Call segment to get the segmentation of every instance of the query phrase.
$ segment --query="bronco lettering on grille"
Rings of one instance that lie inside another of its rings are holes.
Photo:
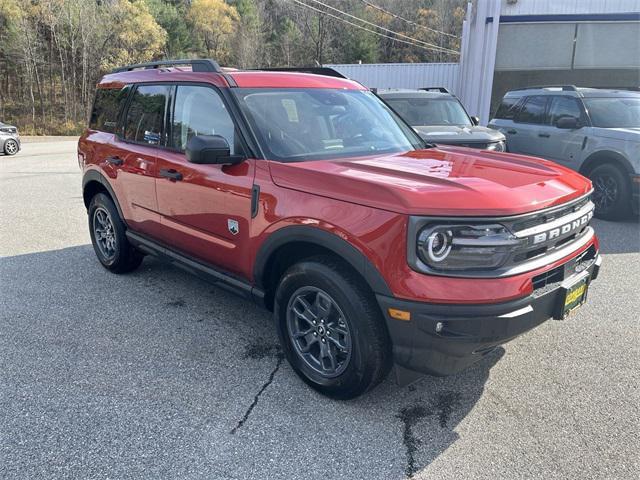
[[[581,217],[559,227],[554,228],[545,232],[538,233],[532,237],[532,244],[534,245],[545,242],[569,233],[588,223],[593,216],[593,211],[591,211]]]

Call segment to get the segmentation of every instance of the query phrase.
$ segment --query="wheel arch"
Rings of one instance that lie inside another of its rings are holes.
[[[634,173],[631,163],[621,154],[617,152],[609,150],[603,150],[593,153],[584,161],[578,172],[587,177],[597,166],[607,163],[615,165],[619,168],[626,174],[630,175]]]
[[[302,259],[324,253],[332,254],[347,264],[358,274],[374,293],[392,296],[390,289],[381,274],[363,253],[353,245],[335,234],[316,227],[297,225],[284,227],[271,234],[258,250],[254,267],[254,279],[256,286],[265,292],[264,303],[269,309],[273,309],[273,300],[278,280],[287,268]]]
[[[96,170],[88,170],[83,176],[83,198],[86,209],[88,208],[92,198],[98,193],[104,193],[108,195],[114,203],[121,219],[126,225],[126,221],[114,191],[104,176]]]

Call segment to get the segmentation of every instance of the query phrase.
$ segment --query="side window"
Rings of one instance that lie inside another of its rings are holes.
[[[518,97],[504,97],[496,112],[494,118],[499,119],[504,119],[513,120],[518,110],[518,106],[520,98]]]
[[[111,133],[114,133],[117,125],[119,113],[126,100],[129,91],[129,87],[125,87],[121,89],[113,89],[97,88],[96,95],[89,123],[89,128],[95,130]]]
[[[552,98],[549,113],[550,124],[554,126],[556,125],[558,120],[562,117],[572,117],[580,120],[582,117],[582,110],[579,103],[575,98],[564,96],[556,96]]]
[[[219,94],[210,87],[179,85],[176,94],[174,111],[172,121],[172,146],[184,151],[189,139],[196,135],[221,135],[227,140],[232,154],[238,153],[233,120]]]
[[[165,142],[163,142],[165,111],[167,100],[169,96],[170,87],[165,85],[141,85],[136,88],[129,106],[125,122],[124,137],[127,140],[153,145],[161,145]]]
[[[545,114],[546,106],[548,97],[544,96],[533,96],[527,98],[515,119],[515,121],[519,123],[542,124],[546,123],[545,120],[546,115]]]

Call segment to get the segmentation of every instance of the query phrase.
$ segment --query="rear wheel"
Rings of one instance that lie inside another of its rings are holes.
[[[10,139],[5,142],[4,146],[4,150],[5,154],[10,155],[14,155],[18,152],[19,148],[18,147],[18,143],[14,140]]]
[[[375,298],[370,290],[354,272],[331,256],[318,256],[299,263],[289,268],[280,281],[275,297],[275,316],[279,335],[286,357],[298,375],[313,388],[326,395],[336,398],[346,399],[356,397],[377,385],[387,374],[391,366],[391,348],[385,325]]]
[[[589,175],[594,187],[593,199],[595,206],[595,216],[607,220],[615,220],[624,218],[630,214],[631,200],[631,195],[629,181],[627,177],[617,166],[610,164],[604,164],[595,168]]]
[[[128,241],[125,234],[126,229],[111,198],[102,193],[98,193],[91,200],[88,213],[90,234],[95,253],[102,265],[109,270],[115,273],[125,273],[136,269],[142,261],[143,255],[134,248]]]

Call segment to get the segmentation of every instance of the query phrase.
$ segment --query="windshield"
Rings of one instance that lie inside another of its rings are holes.
[[[412,126],[441,126],[445,125],[466,126],[472,126],[471,121],[461,104],[456,99],[448,97],[444,98],[417,98],[385,98],[385,101],[408,123]]]
[[[584,102],[592,122],[593,126],[604,128],[640,128],[640,98],[622,97],[616,98],[609,97],[607,98],[585,98]]]
[[[268,89],[264,88],[252,89],[237,88],[234,92],[263,149],[270,159],[282,161],[299,161],[402,152],[423,148],[423,141],[376,97],[368,91],[286,88]]]

